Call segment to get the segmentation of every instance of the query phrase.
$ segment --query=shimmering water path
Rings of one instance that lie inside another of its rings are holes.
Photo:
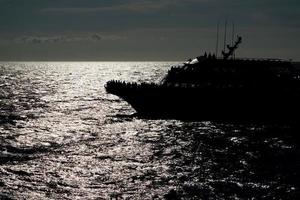
[[[0,199],[123,199],[259,199],[297,199],[299,195],[299,176],[300,162],[299,137],[300,129],[297,124],[269,124],[210,122],[190,122],[174,120],[149,120],[130,117],[134,111],[127,103],[112,95],[106,94],[103,86],[109,79],[120,79],[130,81],[159,81],[173,63],[153,62],[98,62],[26,63],[0,63]]]

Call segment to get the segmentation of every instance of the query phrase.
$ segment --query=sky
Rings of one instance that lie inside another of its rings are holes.
[[[225,19],[227,19],[227,42],[230,43],[232,39],[232,28],[234,23],[235,34],[242,36],[243,41],[236,53],[237,57],[262,58],[273,58],[292,59],[300,62],[300,0],[295,0],[0,0],[0,60],[5,61],[174,61],[179,61],[201,55],[205,52],[215,52],[217,36],[217,24],[220,24],[219,50],[223,48]]]

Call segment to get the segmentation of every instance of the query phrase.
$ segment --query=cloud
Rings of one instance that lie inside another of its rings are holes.
[[[119,4],[115,4],[107,6],[85,7],[56,7],[43,9],[41,10],[42,12],[51,13],[83,13],[90,13],[104,11],[126,11],[133,12],[148,13],[157,11],[161,10],[170,6],[177,5],[181,3],[182,5],[182,1],[178,0],[142,0],[138,1],[123,1],[123,2]],[[187,0],[183,3],[199,2],[206,1],[208,0]]]
[[[82,35],[75,36],[65,35],[46,36],[42,36],[28,35],[17,37],[11,40],[15,43],[30,43],[35,44],[54,43],[62,43],[81,42],[98,42],[102,40],[115,40],[124,39],[124,37],[116,35],[102,35],[95,33],[94,34]]]

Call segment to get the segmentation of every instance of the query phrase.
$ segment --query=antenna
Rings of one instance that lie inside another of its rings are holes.
[[[235,30],[235,25],[233,21],[232,24],[232,39],[231,46],[235,45],[234,44],[234,40]],[[235,53],[233,53],[232,58],[235,58]]]
[[[233,21],[232,23],[232,36],[231,47],[234,43],[234,39],[235,29],[235,25]]]
[[[218,57],[218,53],[219,43],[219,29],[220,21],[218,21],[217,26],[217,34],[216,47],[216,53],[215,51],[216,59]]]
[[[225,21],[225,25],[224,38],[224,45],[223,50],[225,53],[226,47],[227,33],[227,18]]]

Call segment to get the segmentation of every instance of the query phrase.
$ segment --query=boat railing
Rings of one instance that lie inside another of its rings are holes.
[[[250,61],[266,61],[281,62],[291,62],[291,60],[284,59],[274,58],[258,58],[241,57],[237,58],[231,60],[235,60]],[[221,59],[223,58],[218,58]]]

